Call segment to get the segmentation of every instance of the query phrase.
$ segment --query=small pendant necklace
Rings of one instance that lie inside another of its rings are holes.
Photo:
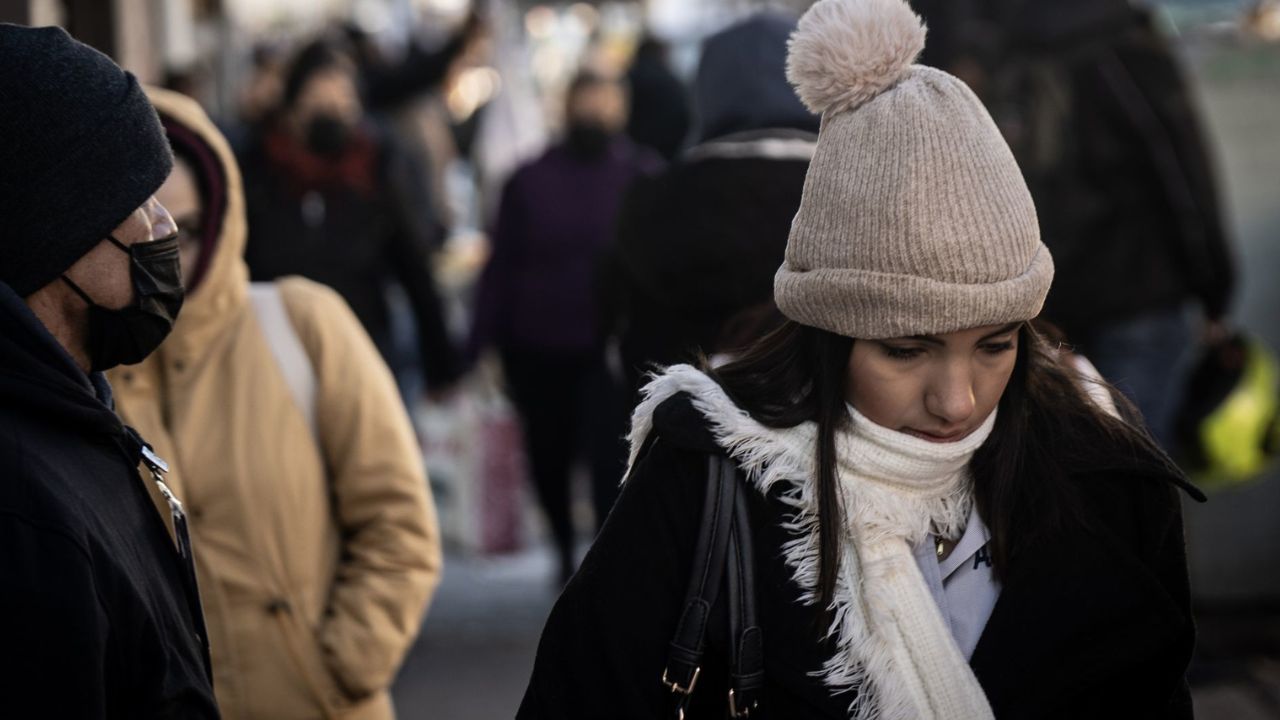
[[[945,553],[946,548],[945,545],[945,540],[939,536],[935,536],[935,543],[937,558],[942,559]]]

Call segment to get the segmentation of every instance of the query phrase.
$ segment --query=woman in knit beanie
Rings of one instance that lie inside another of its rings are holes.
[[[1120,400],[1104,409],[1033,327],[1052,280],[1053,261],[1041,241],[1035,210],[1014,158],[981,104],[961,80],[913,62],[923,48],[926,29],[903,0],[821,0],[803,17],[791,41],[787,71],[802,100],[823,119],[819,140],[775,285],[775,301],[790,322],[719,367],[672,366],[653,379],[633,416],[631,465],[622,493],[601,534],[548,620],[519,718],[773,717],[796,718],[1191,717],[1185,674],[1194,640],[1177,487],[1197,495]],[[717,457],[728,457],[736,481],[716,482]],[[715,512],[735,495],[744,499],[744,509]]]

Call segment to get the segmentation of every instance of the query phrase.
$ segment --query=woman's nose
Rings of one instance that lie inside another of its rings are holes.
[[[971,418],[976,406],[973,378],[969,368],[960,363],[947,366],[933,381],[925,398],[926,410],[950,426],[961,424]]]

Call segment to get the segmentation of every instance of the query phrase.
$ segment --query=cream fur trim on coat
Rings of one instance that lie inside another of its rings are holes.
[[[877,426],[850,408],[853,430],[838,435],[839,476],[845,532],[828,636],[835,638],[838,650],[815,675],[835,692],[858,689],[849,714],[855,720],[983,719],[993,717],[985,695],[955,642],[915,562],[911,548],[933,533],[953,540],[962,534],[973,500],[967,462],[994,426],[995,413],[972,435],[956,443],[934,444]],[[652,379],[633,415],[628,473],[652,428],[653,412],[663,402],[681,392],[690,394],[694,407],[707,419],[712,434],[762,494],[780,487],[780,499],[793,511],[778,520],[793,537],[781,549],[805,604],[815,603],[819,569],[818,506],[814,452],[817,428],[813,422],[782,430],[763,426],[738,407],[715,381],[690,365],[677,365]]]

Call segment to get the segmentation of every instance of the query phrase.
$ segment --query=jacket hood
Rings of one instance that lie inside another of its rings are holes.
[[[160,348],[162,353],[191,350],[198,351],[222,325],[235,317],[233,310],[247,302],[248,270],[244,258],[247,230],[242,178],[233,153],[224,137],[198,104],[186,96],[156,88],[148,88],[147,92],[160,117],[176,157],[187,162],[195,172],[204,207],[202,249],[191,288],[171,335]]]
[[[111,391],[101,373],[85,374],[16,293],[5,282],[0,282],[0,407],[18,410],[23,416],[39,416],[57,423],[112,435],[123,434],[123,425],[111,407]]]
[[[756,130],[781,128],[818,132],[819,118],[804,107],[786,78],[787,41],[797,25],[794,19],[778,12],[763,12],[749,17],[710,37],[703,43],[702,56],[694,85],[695,123],[694,142],[699,143],[733,133]]]

